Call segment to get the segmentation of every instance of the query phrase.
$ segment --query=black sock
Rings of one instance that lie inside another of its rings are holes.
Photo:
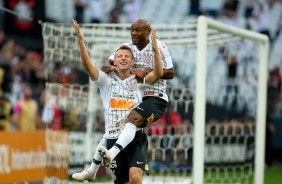
[[[96,164],[97,165],[101,164],[101,161],[99,161],[93,158],[92,162]]]
[[[124,149],[123,148],[120,144],[116,143],[115,143],[114,147],[115,145],[120,151]]]

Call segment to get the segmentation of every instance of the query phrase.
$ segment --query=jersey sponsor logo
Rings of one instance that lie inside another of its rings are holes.
[[[144,96],[154,95],[154,91],[145,91],[144,94]]]
[[[122,100],[114,98],[111,98],[110,102],[110,106],[112,109],[127,110],[133,108],[135,104],[134,101]]]
[[[153,122],[155,117],[154,118],[154,114],[153,114],[148,118],[147,119],[148,124],[152,123]]]
[[[109,132],[109,135],[114,134],[116,134],[120,132],[120,130],[118,129],[114,130],[110,130]]]
[[[134,94],[121,94],[117,92],[112,92],[112,93],[111,97],[114,98],[123,98],[127,100],[127,101],[130,100],[134,100],[135,98]]]
[[[137,81],[134,81],[130,82],[126,84],[126,88],[131,92],[136,91],[137,85]]]

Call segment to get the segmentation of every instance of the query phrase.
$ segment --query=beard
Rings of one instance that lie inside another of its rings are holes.
[[[132,41],[133,45],[138,45],[139,43],[139,39],[137,38],[132,38]]]

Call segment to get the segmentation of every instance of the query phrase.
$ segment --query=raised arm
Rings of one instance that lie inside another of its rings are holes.
[[[95,81],[98,80],[99,72],[99,68],[94,65],[91,64],[91,61],[87,51],[87,49],[85,45],[83,35],[80,29],[80,27],[76,20],[72,19],[72,24],[75,29],[77,35],[78,41],[80,48],[80,52],[82,64],[84,68],[89,75],[91,79]]]
[[[162,63],[161,61],[159,52],[156,39],[156,30],[153,30],[152,33],[152,47],[154,54],[154,68],[145,78],[146,85],[147,84],[151,85],[157,82],[163,75],[163,70]]]

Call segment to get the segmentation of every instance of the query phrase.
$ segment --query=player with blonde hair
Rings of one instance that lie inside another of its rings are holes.
[[[146,76],[141,84],[138,83],[134,75],[131,74],[131,68],[134,64],[133,54],[130,48],[124,45],[120,46],[116,51],[114,55],[114,63],[118,71],[107,74],[94,65],[92,65],[84,42],[83,35],[80,30],[79,24],[74,20],[71,21],[76,31],[80,48],[82,64],[92,80],[97,86],[99,88],[102,99],[105,112],[105,133],[96,150],[91,164],[89,168],[81,172],[72,174],[72,178],[79,180],[91,180],[95,179],[96,173],[101,163],[102,159],[99,153],[100,148],[114,143],[118,137],[126,121],[127,117],[131,110],[141,102],[144,91],[151,85],[157,82],[163,76],[163,69],[157,44],[155,31],[152,32],[152,47],[154,54],[154,69]],[[141,129],[134,132],[135,136],[132,142],[128,145],[128,149],[124,149],[118,157],[113,160],[111,168],[113,178],[116,184],[125,183],[142,183],[142,175],[147,161],[146,156],[148,143],[146,135]],[[124,172],[126,170],[129,172]]]

